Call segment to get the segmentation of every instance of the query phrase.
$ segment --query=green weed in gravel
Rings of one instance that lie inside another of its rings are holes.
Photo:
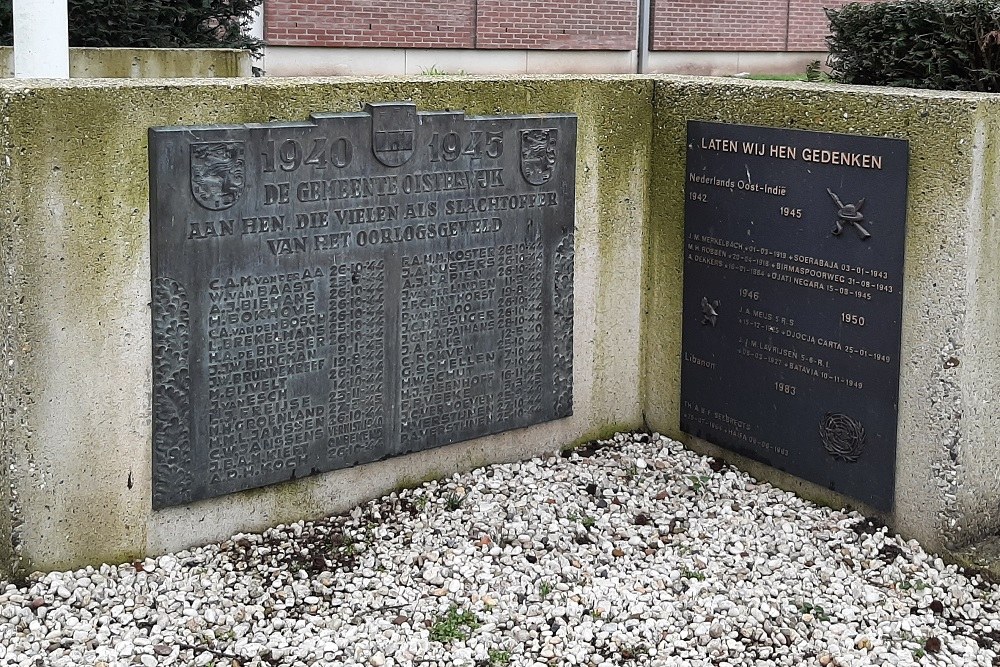
[[[449,643],[455,640],[466,640],[472,631],[479,627],[479,622],[472,612],[459,610],[458,606],[452,606],[445,616],[438,619],[432,626],[430,630],[430,639],[442,643]]]
[[[509,652],[497,649],[490,649],[488,652],[488,659],[490,667],[504,667],[510,663],[511,657]]]

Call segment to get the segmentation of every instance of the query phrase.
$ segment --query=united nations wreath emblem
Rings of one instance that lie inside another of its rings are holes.
[[[826,413],[820,424],[820,437],[827,452],[834,458],[841,461],[851,463],[857,462],[863,452],[866,442],[866,434],[863,425],[857,420],[847,415],[840,413]]]
[[[198,204],[207,209],[217,211],[227,209],[234,205],[241,195],[245,187],[245,147],[242,141],[192,143],[190,147],[190,173],[191,191]]]
[[[549,129],[521,130],[521,171],[528,183],[535,185],[541,185],[550,180],[556,163],[556,148],[558,140],[558,129],[553,128]]]

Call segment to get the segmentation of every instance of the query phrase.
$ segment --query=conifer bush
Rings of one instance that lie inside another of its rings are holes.
[[[260,41],[246,35],[246,28],[261,0],[68,0],[70,46],[86,47],[179,48],[219,47],[245,48],[258,55],[263,45]],[[13,42],[12,0],[0,0],[0,43],[10,46]]]
[[[904,0],[896,2],[879,2],[871,4],[851,3],[837,9],[826,9],[832,32],[828,39],[830,75],[835,81],[852,84],[896,86],[930,89],[1000,92],[1000,2],[981,0]]]

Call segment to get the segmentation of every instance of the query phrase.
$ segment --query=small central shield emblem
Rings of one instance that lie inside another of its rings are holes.
[[[524,177],[530,184],[541,185],[550,180],[556,161],[556,148],[558,141],[558,129],[550,129],[521,130],[521,170]]]
[[[372,126],[372,146],[375,157],[385,166],[396,167],[403,165],[411,158],[414,152],[416,129],[418,118],[415,104],[381,103],[367,105],[367,110],[371,114]]]
[[[234,205],[245,189],[245,147],[242,141],[193,143],[190,147],[190,173],[191,191],[198,204],[207,209],[216,211],[227,209]]]

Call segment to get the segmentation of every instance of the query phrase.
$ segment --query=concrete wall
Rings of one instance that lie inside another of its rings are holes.
[[[988,95],[733,80],[679,79],[662,80],[656,84],[647,284],[644,348],[644,414],[650,426],[685,440],[691,447],[734,461],[761,477],[831,505],[857,505],[853,501],[744,459],[679,433],[680,326],[685,146],[685,122],[690,119],[904,138],[910,141],[910,161],[895,502],[895,511],[883,517],[892,527],[936,550],[953,550],[1000,528],[1000,416],[990,400],[1000,394],[1000,285],[995,273],[1000,265],[1000,229],[997,194],[1000,183],[1000,106]]]
[[[4,348],[2,449],[14,457],[18,502],[12,517],[0,513],[0,525],[15,523],[21,570],[67,568],[90,562],[115,562],[223,538],[237,532],[339,511],[400,486],[497,461],[521,459],[616,431],[641,427],[639,355],[641,280],[652,105],[650,81],[631,78],[537,80],[484,80],[428,78],[421,81],[343,81],[260,79],[225,82],[136,81],[0,83],[0,104],[6,106],[0,192],[3,205],[0,330],[6,333]],[[578,114],[574,376],[575,414],[571,418],[365,466],[156,512],[151,510],[151,372],[149,231],[146,133],[149,126],[265,122],[271,119],[305,119],[311,111],[357,111],[365,101],[412,100],[423,110],[463,109],[472,114],[567,112]]]
[[[269,46],[266,51],[263,67],[268,76],[287,76],[418,75],[431,73],[501,75],[562,73],[567,74],[628,74],[636,71],[636,51],[553,51],[516,49],[496,50],[475,49],[345,48],[305,47],[293,46],[281,47]]]
[[[148,49],[72,47],[70,51],[70,76],[76,78],[130,78],[247,77],[252,75],[251,59],[247,51],[236,49]],[[13,76],[13,47],[0,47],[0,77],[8,78]]]
[[[365,80],[118,81],[54,83],[0,82],[0,103],[6,121],[0,128],[0,200],[4,208],[0,237],[0,451],[13,465],[0,467],[0,562],[8,563],[14,546],[21,570],[61,568],[163,552],[282,522],[336,512],[400,486],[492,462],[523,458],[642,424],[680,438],[678,433],[685,124],[690,119],[897,137],[911,142],[895,511],[884,517],[893,527],[935,549],[952,550],[1000,528],[1000,415],[989,402],[1000,393],[1000,221],[1000,101],[984,95],[698,78],[625,76],[475,79],[466,77]],[[411,99],[422,109],[463,109],[471,114],[568,112],[579,114],[576,224],[575,415],[568,419],[351,469],[155,512],[150,504],[151,408],[149,233],[146,130],[153,125],[238,123],[303,119],[312,111],[354,111],[364,102]],[[854,504],[844,498],[687,437],[690,446],[732,460],[760,477],[833,505]],[[12,470],[13,497],[7,497],[7,473]]]

